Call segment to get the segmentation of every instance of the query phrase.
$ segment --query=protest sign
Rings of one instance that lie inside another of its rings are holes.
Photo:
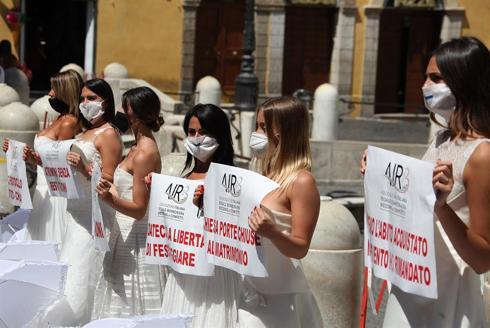
[[[435,196],[432,184],[432,176],[434,164],[426,162],[375,147],[369,146],[367,156],[368,163],[364,179],[365,197],[364,241],[365,265],[370,268],[375,276],[389,281],[406,292],[432,298],[437,298],[437,280],[435,259],[433,207],[435,202]]]
[[[191,180],[157,174],[153,174],[151,188],[146,249],[146,263],[167,265],[176,271],[182,273],[203,276],[211,276],[214,272],[214,265],[207,262],[203,228],[204,226],[204,219],[198,207],[193,204],[193,194],[198,185],[203,184],[202,180]]]
[[[11,204],[17,206],[23,209],[32,209],[32,202],[30,196],[25,163],[23,159],[23,151],[26,144],[24,143],[13,140],[9,140],[9,147],[6,154],[7,164],[8,196]]]
[[[91,185],[91,194],[92,216],[92,235],[94,239],[95,243],[95,247],[100,250],[105,252],[110,250],[106,237],[102,214],[99,202],[99,198],[96,189],[98,183],[101,177],[101,169],[97,161],[94,161],[92,168]]]
[[[66,158],[71,146],[75,142],[74,138],[69,140],[59,141],[55,141],[41,145],[38,150],[39,155],[40,155],[48,186],[49,195],[63,197],[70,199],[75,199],[82,198],[83,196],[75,180],[76,173],[75,169],[67,163]]]
[[[277,183],[261,175],[251,171],[235,167],[212,163],[205,180],[204,211],[205,220],[204,225],[207,257],[209,262],[235,271],[245,275],[260,277],[267,277],[267,271],[263,264],[262,256],[263,252],[261,244],[261,238],[248,226],[248,218],[254,207],[259,205],[265,195],[278,187]]]

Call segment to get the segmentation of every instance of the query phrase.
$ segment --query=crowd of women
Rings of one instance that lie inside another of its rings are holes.
[[[69,264],[64,297],[37,319],[36,326],[79,326],[97,318],[131,316],[157,313],[193,315],[193,327],[322,327],[323,323],[318,306],[298,261],[307,254],[319,213],[320,199],[315,180],[310,171],[312,163],[309,142],[309,112],[302,103],[291,97],[272,98],[259,105],[256,112],[256,131],[251,134],[250,146],[254,156],[252,168],[278,183],[280,187],[266,196],[249,216],[249,227],[264,237],[263,247],[268,254],[265,265],[270,275],[266,278],[244,277],[233,271],[218,266],[211,277],[186,275],[158,265],[146,264],[144,259],[151,174],[162,170],[161,157],[153,134],[162,124],[159,98],[149,87],[130,89],[122,95],[122,112],[116,112],[112,90],[105,80],[95,79],[84,82],[76,72],[66,71],[51,78],[50,104],[60,115],[56,121],[36,136],[33,149],[25,147],[24,160],[38,167],[38,180],[27,230],[29,239],[58,241],[60,246],[60,260]],[[490,54],[484,44],[473,38],[461,38],[443,44],[434,52],[427,68],[427,79],[422,89],[428,110],[444,117],[443,127],[429,147],[424,159],[436,163],[433,182],[437,197],[435,208],[438,300],[410,295],[393,286],[386,311],[384,326],[431,327],[481,327],[486,324],[479,275],[490,269],[490,169]],[[208,104],[198,104],[186,113],[183,127],[187,137],[184,142],[188,157],[181,174],[185,179],[202,180],[213,162],[233,166],[234,153],[228,117],[221,108]],[[102,177],[97,186],[105,226],[110,230],[109,240],[110,252],[103,253],[96,249],[91,232],[91,198],[69,199],[49,196],[38,149],[45,143],[75,138],[79,152],[69,152],[65,161],[77,170],[77,184],[90,196],[90,178],[93,163],[97,162],[102,169]],[[121,136],[129,128],[134,135],[135,143],[123,159]],[[201,185],[194,193],[195,204],[201,204],[205,191]],[[361,160],[361,173],[366,169],[368,159]],[[3,145],[4,152],[8,147],[7,139]]]

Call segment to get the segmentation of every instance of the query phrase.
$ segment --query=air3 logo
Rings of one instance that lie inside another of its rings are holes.
[[[400,164],[393,163],[389,162],[385,171],[385,177],[389,180],[390,186],[394,187],[398,192],[404,193],[408,190],[409,186],[409,169],[405,167],[405,168]]]
[[[241,193],[241,187],[242,177],[237,177],[236,175],[232,174],[227,174],[225,173],[222,178],[222,182],[221,183],[224,188],[225,188],[225,192],[229,193],[233,196],[235,197],[239,197]]]
[[[169,183],[171,184],[166,188],[165,193],[168,197],[168,199],[173,201],[178,204],[182,204],[187,200],[188,196],[189,186],[185,186],[180,184]]]

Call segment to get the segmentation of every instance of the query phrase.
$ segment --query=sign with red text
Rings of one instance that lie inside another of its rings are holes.
[[[201,276],[213,276],[215,267],[207,261],[204,234],[204,217],[198,207],[193,204],[193,195],[197,186],[204,183],[200,180],[191,180],[157,174],[153,173],[152,178],[148,222],[146,249],[146,263],[167,265],[177,272]]]
[[[103,220],[101,209],[100,207],[98,194],[96,190],[97,185],[101,177],[101,169],[97,161],[94,161],[92,166],[91,187],[91,194],[92,216],[92,235],[94,239],[95,244],[95,248],[105,252],[110,250],[106,236]]]
[[[249,227],[248,218],[254,207],[259,206],[263,198],[270,192],[279,187],[277,183],[255,172],[235,167],[213,163],[212,162],[205,180],[204,205],[204,214],[205,218],[204,227],[206,239],[206,250],[208,261],[216,265],[224,267],[245,275],[259,277],[268,277],[267,271],[263,263],[263,250],[260,237]]]
[[[435,201],[435,196],[432,184],[432,177],[434,164],[378,148],[369,146],[367,156],[367,168],[364,179],[365,199],[364,242],[365,265],[370,268],[375,276],[388,280],[405,292],[435,299],[437,298],[437,277],[435,260],[433,208]]]
[[[9,147],[6,154],[7,164],[7,176],[8,196],[11,204],[17,206],[23,209],[32,209],[32,202],[30,196],[25,163],[23,159],[23,151],[26,144],[24,143],[13,140],[9,140]]]
[[[75,169],[67,163],[66,156],[69,151],[71,146],[75,141],[74,139],[50,142],[41,145],[37,151],[40,155],[47,182],[50,196],[55,196],[64,197],[70,199],[75,199],[82,198],[81,190],[79,190],[75,177],[76,173]]]

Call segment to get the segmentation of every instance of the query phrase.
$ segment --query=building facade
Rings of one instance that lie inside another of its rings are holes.
[[[441,42],[463,35],[477,36],[490,47],[490,26],[484,21],[490,14],[490,2],[486,0],[255,0],[255,69],[259,82],[259,94],[263,97],[291,94],[298,89],[306,89],[312,93],[321,84],[327,82],[337,86],[342,101],[353,116],[370,116],[396,113],[415,114],[424,112],[420,88],[424,80],[425,66],[432,50]],[[220,81],[225,97],[233,99],[234,81],[240,70],[241,50],[245,0],[54,0],[41,2],[34,0],[1,0],[0,37],[13,42],[22,60],[33,69],[33,76],[45,81],[57,68],[70,61],[77,62],[95,75],[100,76],[105,66],[112,62],[123,63],[128,69],[130,77],[144,79],[174,97],[192,93],[198,80],[205,75],[213,75]],[[24,14],[23,22],[13,23],[6,19],[11,12]],[[34,80],[36,88],[47,83]]]

